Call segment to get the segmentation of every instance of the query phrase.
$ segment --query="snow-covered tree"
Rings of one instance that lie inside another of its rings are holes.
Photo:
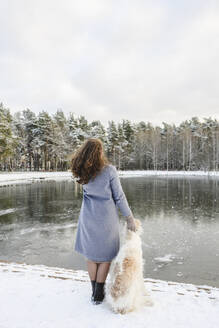
[[[9,109],[4,107],[2,103],[0,103],[0,161],[1,169],[6,169],[11,170],[12,168],[12,158],[15,153],[15,148],[17,144],[17,139],[12,130],[12,117]]]
[[[115,123],[112,119],[111,121],[108,121],[107,136],[108,143],[107,150],[107,155],[111,161],[112,161],[115,166],[116,164],[116,148],[118,145],[118,131]]]
[[[108,126],[104,127],[98,119],[88,124],[87,119],[82,115],[78,117],[71,112],[67,118],[61,109],[57,110],[55,114],[50,116],[45,110],[36,115],[29,109],[17,112],[12,116],[7,108],[0,104],[0,170],[65,170],[69,168],[71,155],[88,137],[95,137],[102,140],[106,154],[110,161],[120,169],[189,170],[219,170],[219,122],[215,119],[205,117],[203,123],[196,116],[177,125],[163,122],[162,127],[154,126],[149,122],[132,123],[125,119],[116,124],[113,120],[108,121]]]

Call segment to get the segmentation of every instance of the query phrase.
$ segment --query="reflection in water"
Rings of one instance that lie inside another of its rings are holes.
[[[179,177],[137,177],[121,178],[121,182],[134,216],[142,221],[143,229],[142,244],[145,262],[144,276],[175,281],[180,281],[217,286],[219,287],[219,220],[218,187],[219,180],[214,178],[198,177],[187,178]],[[42,264],[61,267],[87,270],[85,258],[74,251],[74,245],[78,219],[82,198],[82,186],[69,180],[59,182],[51,181],[22,185],[18,185],[0,188],[0,260],[23,262],[34,264]],[[125,223],[123,218],[120,214],[120,224]]]

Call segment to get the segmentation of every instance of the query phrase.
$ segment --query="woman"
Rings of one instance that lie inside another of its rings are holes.
[[[75,246],[75,250],[85,256],[87,260],[88,271],[93,291],[91,299],[94,304],[100,304],[103,300],[105,295],[104,290],[104,285],[112,259],[116,256],[120,248],[118,207],[124,217],[126,217],[128,230],[136,231],[133,215],[128,203],[120,182],[116,167],[110,164],[104,153],[103,145],[101,140],[97,138],[88,138],[78,150],[73,154],[71,162],[71,170],[78,183],[83,184],[83,199],[79,217]]]

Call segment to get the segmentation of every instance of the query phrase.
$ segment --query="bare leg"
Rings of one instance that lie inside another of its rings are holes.
[[[87,260],[87,266],[90,279],[91,280],[96,280],[97,271],[98,267],[99,264],[92,261],[91,260]]]
[[[106,279],[108,274],[111,262],[100,262],[97,271],[96,281],[99,282],[105,282]]]

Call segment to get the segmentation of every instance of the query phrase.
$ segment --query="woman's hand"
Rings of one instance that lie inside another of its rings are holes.
[[[127,228],[132,231],[135,232],[136,232],[136,227],[133,216],[131,215],[127,217],[126,218],[127,224]]]

